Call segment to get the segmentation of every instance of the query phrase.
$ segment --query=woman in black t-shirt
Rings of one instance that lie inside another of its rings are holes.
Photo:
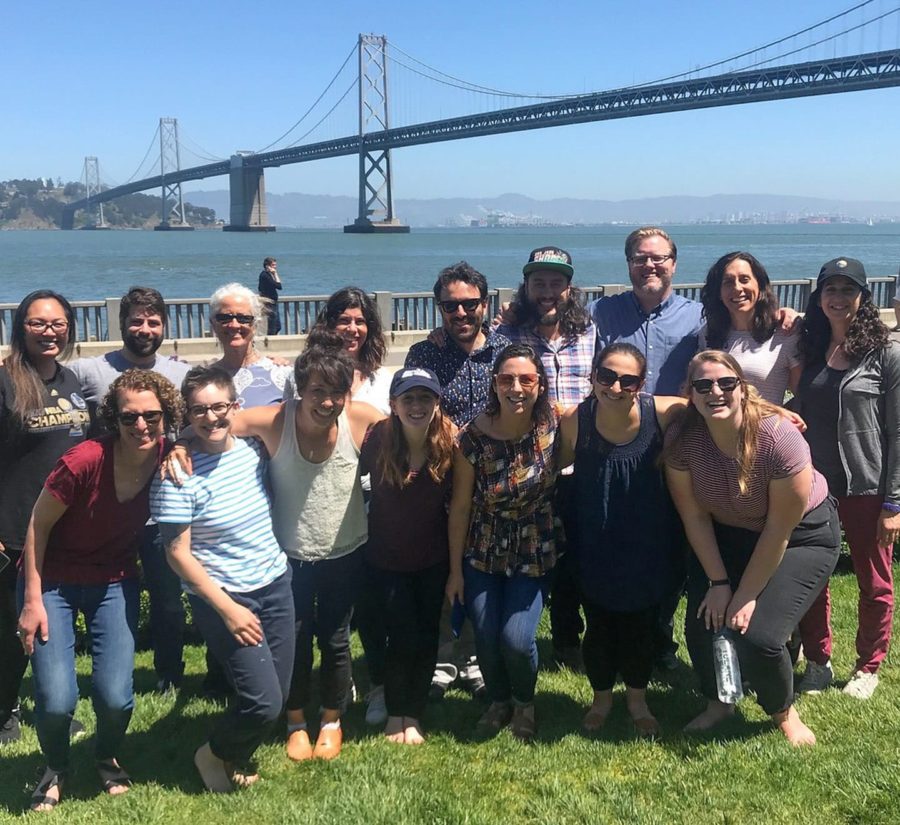
[[[26,296],[18,307],[13,319],[9,354],[0,369],[0,495],[0,662],[0,744],[17,740],[20,734],[17,712],[18,694],[27,659],[15,634],[18,614],[15,597],[16,563],[21,553],[32,508],[47,475],[63,452],[86,438],[89,417],[77,377],[58,362],[71,354],[75,338],[75,318],[71,305],[64,297],[50,290],[37,290]]]

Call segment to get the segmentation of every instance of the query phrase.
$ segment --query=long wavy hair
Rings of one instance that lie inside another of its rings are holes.
[[[383,428],[383,435],[376,463],[377,470],[383,483],[402,488],[412,482],[413,475],[409,465],[409,448],[399,416],[393,412],[387,419],[373,426]],[[433,480],[439,484],[444,480],[452,465],[453,446],[453,426],[451,421],[442,411],[438,403],[433,418],[428,427],[425,443],[426,455],[425,467]]]
[[[572,337],[582,334],[587,328],[589,319],[585,306],[585,296],[579,288],[570,285],[568,298],[558,305],[557,312],[559,330],[563,337]],[[539,320],[541,313],[532,301],[528,300],[526,283],[522,283],[518,290],[511,307],[516,319],[516,326],[527,325],[536,325]]]
[[[736,260],[745,261],[750,267],[759,289],[759,297],[754,307],[750,330],[755,342],[763,343],[771,338],[778,327],[777,317],[779,309],[779,303],[771,284],[766,269],[751,253],[736,250],[727,254],[718,259],[709,270],[700,297],[707,326],[706,335],[707,344],[712,349],[718,349],[724,346],[731,328],[731,317],[721,298],[722,283],[727,266]]]
[[[537,423],[551,423],[554,418],[553,410],[548,397],[548,383],[545,370],[541,360],[530,346],[519,344],[510,344],[499,353],[494,363],[487,401],[483,412],[490,417],[497,417],[500,413],[500,404],[496,389],[495,377],[499,374],[500,368],[506,361],[515,358],[526,358],[532,363],[539,378],[539,393],[532,411],[533,421]]]
[[[365,377],[369,378],[381,367],[385,357],[387,348],[379,311],[373,299],[359,287],[347,286],[333,293],[319,312],[314,326],[310,331],[311,336],[317,327],[325,327],[332,330],[336,327],[339,318],[346,309],[360,309],[366,322],[367,334],[366,340],[359,352],[355,365]]]
[[[56,301],[61,305],[68,327],[65,345],[60,354],[60,360],[67,360],[71,355],[75,345],[76,331],[74,311],[67,299],[55,291],[43,289],[31,292],[19,303],[13,318],[9,353],[4,361],[13,389],[14,395],[12,409],[14,416],[23,421],[35,410],[44,407],[44,384],[34,365],[30,361],[26,347],[26,334],[25,321],[31,305],[37,301],[51,299]]]
[[[889,329],[881,320],[879,310],[873,303],[871,291],[865,287],[861,292],[860,306],[848,329],[842,347],[850,359],[857,359],[872,351],[884,350],[890,341]],[[807,364],[825,362],[831,335],[831,326],[821,307],[821,286],[809,296],[798,346],[801,355]]]
[[[163,430],[164,434],[177,433],[181,426],[185,411],[185,405],[181,394],[169,380],[153,370],[134,368],[122,372],[110,386],[97,411],[98,418],[109,433],[118,433],[119,391],[149,391],[154,393],[159,401],[163,416]]]
[[[710,363],[720,364],[740,378],[742,392],[741,403],[742,421],[739,429],[737,457],[738,467],[738,484],[741,496],[747,494],[755,460],[757,439],[762,420],[773,415],[780,416],[780,408],[763,399],[754,387],[748,383],[739,364],[730,354],[717,350],[704,350],[693,357],[688,366],[687,375],[688,388],[702,364]],[[687,407],[678,416],[679,426],[674,430],[675,436],[665,447],[662,457],[664,463],[670,455],[678,454],[683,439],[688,432],[708,426],[690,396]]]

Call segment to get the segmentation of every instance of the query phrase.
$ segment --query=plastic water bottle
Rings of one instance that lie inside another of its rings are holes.
[[[739,661],[733,636],[731,631],[723,627],[713,635],[713,649],[715,672],[718,698],[722,703],[733,704],[743,697],[742,681]]]

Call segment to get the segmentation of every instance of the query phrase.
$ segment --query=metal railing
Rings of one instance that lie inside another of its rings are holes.
[[[440,311],[431,292],[396,293],[376,291],[373,296],[386,332],[431,329],[441,324]],[[103,301],[76,301],[72,303],[76,317],[77,341],[120,341],[118,318],[120,299],[107,299]],[[209,337],[211,333],[207,298],[173,299],[167,302],[168,338],[178,340]],[[317,315],[328,299],[327,295],[287,296],[277,302],[283,334],[306,334],[314,324]],[[780,304],[802,312],[816,284],[815,279],[796,279],[772,282]],[[891,308],[895,292],[896,277],[872,277],[868,281],[876,306],[883,309]],[[16,304],[0,304],[0,346],[9,344]],[[489,291],[488,317],[493,317],[499,310],[501,303],[511,301],[516,291],[507,287]],[[589,301],[608,295],[618,294],[629,289],[628,285],[600,285],[581,288]],[[703,283],[675,284],[675,293],[694,300],[699,300]]]

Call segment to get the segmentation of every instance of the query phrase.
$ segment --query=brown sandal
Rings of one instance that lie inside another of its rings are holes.
[[[534,704],[532,704],[514,706],[510,728],[511,734],[522,742],[529,743],[533,740],[536,734],[536,724],[534,716]]]
[[[55,771],[48,766],[44,769],[32,794],[29,809],[34,812],[47,812],[53,810],[59,803],[61,796],[66,774],[60,771]],[[59,798],[50,797],[46,794],[54,787],[58,788]]]

